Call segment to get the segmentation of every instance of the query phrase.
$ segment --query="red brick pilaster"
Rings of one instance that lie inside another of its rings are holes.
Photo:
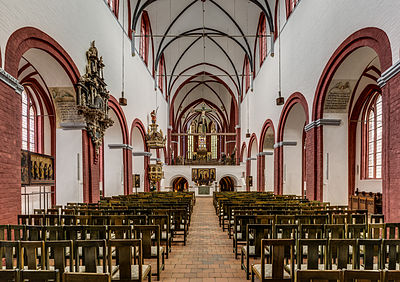
[[[251,160],[245,160],[246,162],[246,191],[250,191],[250,188],[248,180],[248,176],[252,175],[251,174]],[[250,158],[248,155],[248,159]]]
[[[258,156],[257,159],[257,169],[258,173],[257,174],[258,178],[257,179],[258,187],[258,191],[260,192],[264,192],[265,190],[265,156]]]
[[[305,134],[306,160],[305,164],[306,184],[306,197],[310,200],[314,200],[323,201],[323,127],[321,126],[311,128]]]
[[[240,138],[241,134],[241,130],[238,126],[236,129],[236,165],[240,165],[241,151],[240,142],[241,142]]]
[[[168,165],[171,165],[171,156],[172,152],[171,141],[172,141],[171,128],[168,128],[167,135],[167,153],[165,157],[165,160]]]
[[[282,147],[278,147],[274,149],[274,180],[275,178],[274,185],[274,193],[278,195],[282,194],[283,188],[283,149]]]
[[[146,156],[144,158],[144,192],[150,192],[150,184],[148,170],[150,161],[150,157]]]
[[[17,224],[17,215],[21,213],[21,114],[21,96],[15,92],[13,88],[0,81],[0,102],[2,106],[0,108],[0,140],[2,145],[0,149],[0,220],[0,224]]]
[[[94,203],[100,200],[99,180],[100,182],[100,167],[98,158],[96,155],[95,148],[86,130],[82,130],[82,143],[83,165],[83,199],[85,203]]]
[[[400,74],[398,74],[393,78],[382,88],[383,92],[382,98],[383,104],[383,169],[383,211],[385,215],[385,222],[400,222],[400,175],[399,171],[400,165],[400,114],[399,110],[400,106]]]
[[[126,174],[125,178],[124,193],[127,195],[132,193],[133,182],[132,175],[132,151],[127,149],[123,149],[123,156],[124,170]]]
[[[316,128],[311,128],[310,130],[306,131],[305,136],[306,159],[305,166],[306,180],[307,178],[306,187],[306,195],[307,199],[312,200],[316,200],[317,196],[316,189],[317,184],[316,183],[317,179],[316,158],[317,154],[316,141]]]

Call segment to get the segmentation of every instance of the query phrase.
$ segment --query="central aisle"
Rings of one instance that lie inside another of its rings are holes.
[[[196,204],[192,215],[192,219],[186,246],[181,243],[173,245],[172,251],[168,260],[166,260],[166,268],[161,275],[161,281],[246,281],[245,273],[240,267],[240,259],[235,260],[232,250],[232,242],[228,237],[227,232],[222,232],[222,228],[219,227],[218,220],[212,202],[212,198],[203,198],[197,197]]]

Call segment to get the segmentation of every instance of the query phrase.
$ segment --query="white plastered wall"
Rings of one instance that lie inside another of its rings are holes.
[[[144,190],[144,157],[142,156],[133,156],[132,159],[132,174],[139,174],[140,176],[140,188],[137,189],[138,192],[143,192]],[[133,128],[132,133],[132,141],[133,152],[144,152],[144,145],[142,137],[140,132],[138,128]],[[135,187],[133,191],[136,191]]]
[[[283,138],[283,142],[296,142],[296,146],[283,146],[283,194],[302,195],[302,171],[303,167],[302,162],[302,148],[303,132],[306,119],[303,107],[299,104],[295,104],[290,111],[285,124]]]
[[[40,0],[36,1],[26,1],[22,0],[10,1],[1,0],[0,23],[0,50],[4,61],[5,48],[10,35],[18,29],[25,27],[34,27],[46,33],[60,44],[73,60],[82,75],[85,70],[86,60],[85,53],[90,46],[90,42],[95,40],[99,53],[103,57],[105,65],[104,75],[108,91],[118,98],[122,89],[122,42],[124,42],[125,64],[125,96],[128,100],[128,106],[124,108],[129,130],[134,119],[138,117],[146,126],[149,113],[158,106],[158,122],[163,132],[167,133],[167,104],[159,90],[154,91],[154,80],[139,55],[131,57],[131,45],[127,34],[123,34],[121,26],[104,1],[93,0],[51,1]],[[56,177],[57,187],[57,204],[64,204],[68,202],[83,201],[82,182],[82,133],[78,131],[67,131],[57,130],[56,134],[57,144],[57,173]],[[54,71],[59,69],[49,69],[44,78],[49,86],[64,86],[53,82],[58,79]],[[143,174],[143,156],[135,167]],[[115,173],[106,169],[105,174],[106,179],[110,179],[109,175]],[[44,142],[49,142],[47,135]],[[46,72],[45,68],[38,71]],[[122,190],[118,189],[120,195]],[[80,167],[78,168],[78,158]]]
[[[210,168],[210,166],[163,166],[164,178],[161,182],[161,191],[170,191],[172,188],[172,181],[178,177],[183,177],[188,180],[189,189],[196,190],[196,184],[192,180],[192,168]],[[243,165],[237,166],[216,166],[216,182],[218,186],[220,180],[225,176],[229,176],[233,178],[236,184],[235,191],[245,191],[246,189],[245,184],[242,177],[245,171],[245,165],[241,164]],[[214,188],[215,183],[211,184]]]
[[[56,168],[56,201],[58,205],[64,205],[70,202],[83,202],[83,184],[82,161],[82,133],[79,131],[67,131],[60,129],[56,129],[56,137],[57,141],[56,148],[57,161]]]
[[[33,1],[19,0],[10,1],[0,0],[1,9],[0,26],[0,48],[4,68],[5,46],[10,35],[17,29],[28,26],[33,26],[47,33],[59,43],[72,58],[82,74],[85,66],[85,52],[88,48],[90,41],[94,40],[106,64],[105,75],[109,90],[117,96],[121,91],[121,63],[122,37],[125,44],[125,94],[128,99],[128,106],[124,109],[129,127],[135,117],[146,123],[148,113],[158,105],[160,107],[158,113],[160,126],[165,133],[168,119],[167,107],[162,95],[154,90],[154,82],[149,71],[138,56],[130,57],[130,42],[127,36],[122,34],[121,26],[103,1],[91,0],[52,1],[40,0]],[[400,35],[400,22],[398,18],[400,2],[395,0],[382,1],[370,0],[330,0],[326,1],[316,0],[302,0],[286,23],[281,20],[282,94],[286,99],[293,93],[299,91],[305,96],[311,113],[316,87],[323,69],[335,50],[349,35],[365,27],[379,27],[389,36],[394,63],[399,59]],[[265,119],[270,118],[277,126],[282,107],[275,106],[275,101],[278,91],[278,69],[279,41],[275,42],[275,57],[267,57],[254,82],[254,92],[247,95],[241,106],[241,140],[248,142],[244,136],[248,128],[250,133],[255,132],[258,137]],[[66,140],[60,141],[57,134],[57,142],[81,142],[81,138],[75,134],[62,134]],[[67,157],[74,155],[78,150],[71,148],[71,152],[66,152]],[[281,5],[281,18],[284,19],[283,3]],[[247,109],[247,100],[251,101]],[[88,16],[88,11],[95,16]],[[246,117],[251,112],[249,119]]]
[[[104,139],[104,191],[105,189],[104,196],[120,195],[124,194],[124,176],[123,153],[123,149],[110,149],[108,145],[111,144],[122,144],[123,142],[122,134],[121,130],[121,126],[115,113],[113,110],[109,110],[109,116],[114,122],[113,126],[107,130]]]
[[[266,155],[264,156],[264,160],[265,164],[264,173],[265,191],[274,191],[274,154],[273,156],[274,150],[273,146],[274,144],[274,135],[273,131],[270,126],[266,132],[265,134],[263,148],[263,152],[268,152],[273,154]]]
[[[256,160],[251,160],[250,174],[253,178],[253,184],[250,188],[250,191],[257,191],[258,180],[257,175],[257,162],[258,144],[256,140],[254,140],[252,145],[251,152],[251,156],[248,157]]]
[[[400,8],[400,2],[394,1],[354,0],[355,1],[335,0],[324,1],[316,0],[301,1],[286,23],[281,21],[281,31],[282,95],[287,99],[293,92],[300,92],[305,96],[311,113],[316,88],[323,70],[329,59],[342,42],[353,33],[363,28],[370,27],[377,27],[383,30],[388,36],[391,44],[393,63],[399,59],[400,36],[398,32],[400,28],[397,12]],[[247,126],[246,102],[254,96],[257,102],[249,109],[255,115],[250,118],[249,131],[260,134],[264,121],[269,118],[278,126],[280,114],[282,107],[276,106],[275,101],[279,88],[279,73],[278,69],[279,51],[279,40],[275,40],[275,57],[268,56],[262,67],[258,72],[254,82],[254,95],[246,95],[241,106],[242,141],[245,137]],[[286,14],[283,9],[281,15]]]
[[[400,37],[399,31],[400,25],[397,12],[400,8],[400,1],[385,1],[361,0],[347,1],[343,0],[335,1],[306,0],[308,1],[301,1],[287,21],[284,20],[285,8],[281,4],[281,63],[282,95],[287,99],[292,93],[299,92],[305,96],[311,115],[316,88],[322,72],[333,53],[346,38],[358,30],[368,27],[376,27],[381,29],[388,35],[392,49],[393,63],[399,59]],[[275,40],[275,57],[268,56],[262,66],[258,71],[254,83],[254,92],[248,92],[241,104],[241,139],[248,144],[249,140],[245,138],[246,131],[260,135],[265,119],[270,119],[278,127],[282,107],[275,104],[275,100],[278,95],[279,87],[279,40]],[[345,193],[341,198],[347,200],[347,188]],[[249,107],[251,114],[246,113]],[[371,182],[365,184],[366,189]],[[293,173],[287,169],[288,174]],[[343,163],[347,166],[347,160]]]
[[[339,114],[337,113],[333,114],[324,114],[324,118],[331,119],[340,119],[341,123],[340,126],[323,126],[323,141],[324,139],[323,148],[323,197],[324,201],[329,202],[334,205],[347,205],[348,199],[348,114],[346,113]]]

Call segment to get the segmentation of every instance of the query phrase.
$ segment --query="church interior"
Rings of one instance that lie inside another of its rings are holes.
[[[400,110],[400,0],[57,0],[0,0],[0,140],[3,146],[0,152],[0,282],[158,281],[400,281]]]

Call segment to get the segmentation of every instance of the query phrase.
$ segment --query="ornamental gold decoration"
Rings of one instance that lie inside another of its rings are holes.
[[[93,41],[89,49],[86,53],[87,62],[86,69],[86,73],[81,77],[76,85],[77,93],[77,103],[78,113],[83,116],[86,122],[86,129],[95,147],[96,155],[98,155],[106,129],[112,126],[114,122],[108,117],[109,108],[108,103],[109,97],[109,93],[106,88],[107,85],[104,81],[103,71],[104,67],[103,58],[98,56],[98,51],[95,45],[95,41]]]
[[[163,135],[162,129],[158,131],[157,116],[155,115],[157,115],[155,110],[153,110],[150,115],[151,115],[151,124],[150,124],[148,129],[148,133],[146,136],[146,143],[148,148],[151,149],[158,149],[163,148],[165,147],[166,139]]]

